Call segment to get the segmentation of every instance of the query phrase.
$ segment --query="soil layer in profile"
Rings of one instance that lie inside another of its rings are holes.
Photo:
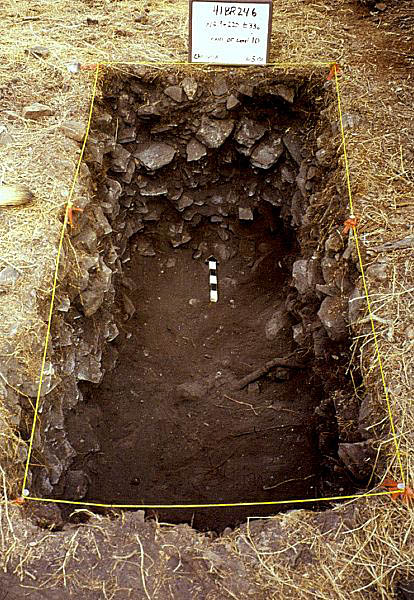
[[[294,348],[289,325],[270,342],[265,335],[265,326],[281,304],[286,292],[286,275],[281,266],[290,249],[285,244],[282,231],[276,231],[263,216],[248,224],[235,223],[225,243],[221,240],[217,226],[201,224],[196,233],[205,244],[205,255],[218,250],[223,257],[218,266],[219,302],[209,303],[209,275],[204,256],[194,260],[192,249],[174,249],[162,239],[161,225],[155,225],[152,234],[155,256],[134,255],[127,275],[137,288],[129,294],[137,308],[117,340],[119,355],[117,366],[98,387],[91,385],[83,388],[86,401],[102,410],[103,418],[97,425],[101,451],[82,466],[89,472],[91,483],[87,501],[117,504],[173,504],[255,502],[314,497],[319,471],[319,459],[313,418],[314,408],[322,399],[309,370],[276,369],[244,389],[235,392],[236,382],[274,357],[287,356]],[[279,506],[249,506],[236,508],[164,509],[155,511],[163,522],[192,522],[195,528],[220,530],[229,525],[234,525],[249,516],[275,513]]]

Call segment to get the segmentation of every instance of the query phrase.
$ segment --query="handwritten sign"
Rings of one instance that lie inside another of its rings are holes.
[[[270,35],[271,31],[272,0],[257,0],[253,2],[245,0],[223,0],[219,1],[209,0],[190,0],[190,38],[189,61],[196,63],[234,64],[238,65],[251,64],[265,64],[268,60]]]

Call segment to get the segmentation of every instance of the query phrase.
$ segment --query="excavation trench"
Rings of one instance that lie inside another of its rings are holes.
[[[67,440],[73,450],[65,472],[57,478],[54,493],[59,497],[106,504],[203,504],[281,501],[279,506],[155,510],[162,521],[191,523],[199,529],[221,530],[253,515],[263,515],[291,507],[284,500],[316,498],[327,493],[345,493],[355,487],[355,478],[338,459],[338,422],[333,397],[348,398],[351,387],[345,372],[349,359],[347,312],[355,270],[349,257],[343,258],[347,242],[335,231],[328,240],[320,216],[343,218],[332,184],[334,173],[326,132],[316,140],[325,92],[320,82],[296,79],[265,69],[195,71],[191,76],[173,70],[162,73],[140,68],[123,77],[109,76],[95,109],[86,160],[96,185],[91,215],[81,214],[74,242],[85,277],[64,318],[79,342],[75,362],[79,396],[64,411]],[[208,257],[217,259],[218,302],[210,302]],[[348,415],[348,440],[356,442],[354,415]],[[328,209],[324,200],[327,188],[334,194]]]

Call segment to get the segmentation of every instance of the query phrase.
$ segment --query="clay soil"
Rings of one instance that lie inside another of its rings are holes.
[[[273,358],[287,356],[295,345],[289,337],[289,326],[270,342],[264,337],[265,324],[279,306],[285,293],[283,263],[289,248],[284,240],[281,221],[269,222],[270,208],[252,223],[235,222],[229,241],[221,242],[217,225],[208,224],[198,227],[198,238],[206,243],[204,255],[195,260],[191,249],[173,249],[162,237],[162,224],[153,227],[152,240],[157,255],[151,257],[135,254],[130,264],[127,283],[136,290],[128,292],[137,309],[117,340],[119,357],[116,369],[108,374],[100,386],[88,386],[84,391],[87,401],[103,412],[97,428],[102,451],[85,463],[91,479],[88,501],[119,504],[166,504],[246,502],[280,500],[315,496],[319,470],[319,457],[315,442],[313,412],[321,394],[310,371],[298,369],[277,369],[238,392],[234,389],[240,379]],[[220,530],[253,514],[250,507],[236,509],[166,510],[157,511],[160,519],[174,522],[189,521],[197,528]],[[219,303],[209,303],[208,270],[204,257],[216,250],[226,258],[219,263]],[[255,507],[254,514],[268,514],[275,511],[272,507]],[[76,418],[72,430],[76,436]]]

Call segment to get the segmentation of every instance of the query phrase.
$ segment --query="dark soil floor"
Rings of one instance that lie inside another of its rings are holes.
[[[287,247],[280,221],[270,222],[263,214],[250,223],[235,221],[223,242],[223,231],[215,224],[200,224],[194,236],[205,243],[203,255],[195,260],[191,249],[173,248],[162,238],[162,225],[155,225],[150,236],[156,255],[148,257],[136,253],[130,264],[128,276],[136,289],[128,292],[137,310],[118,339],[119,360],[116,369],[108,374],[99,387],[89,385],[84,387],[85,401],[99,406],[105,417],[97,426],[101,450],[88,465],[91,483],[87,500],[106,503],[164,504],[253,502],[315,497],[319,461],[313,416],[314,407],[320,400],[320,391],[306,370],[277,369],[241,391],[234,391],[235,382],[275,357],[288,355],[294,347],[289,326],[272,342],[265,337],[265,327],[286,294],[286,273],[281,267],[291,248]],[[189,521],[197,528],[220,530],[249,516],[275,513],[275,506],[257,507],[156,510],[160,520],[171,522]],[[209,303],[208,267],[204,259],[211,253],[222,257],[218,266],[219,302]]]

